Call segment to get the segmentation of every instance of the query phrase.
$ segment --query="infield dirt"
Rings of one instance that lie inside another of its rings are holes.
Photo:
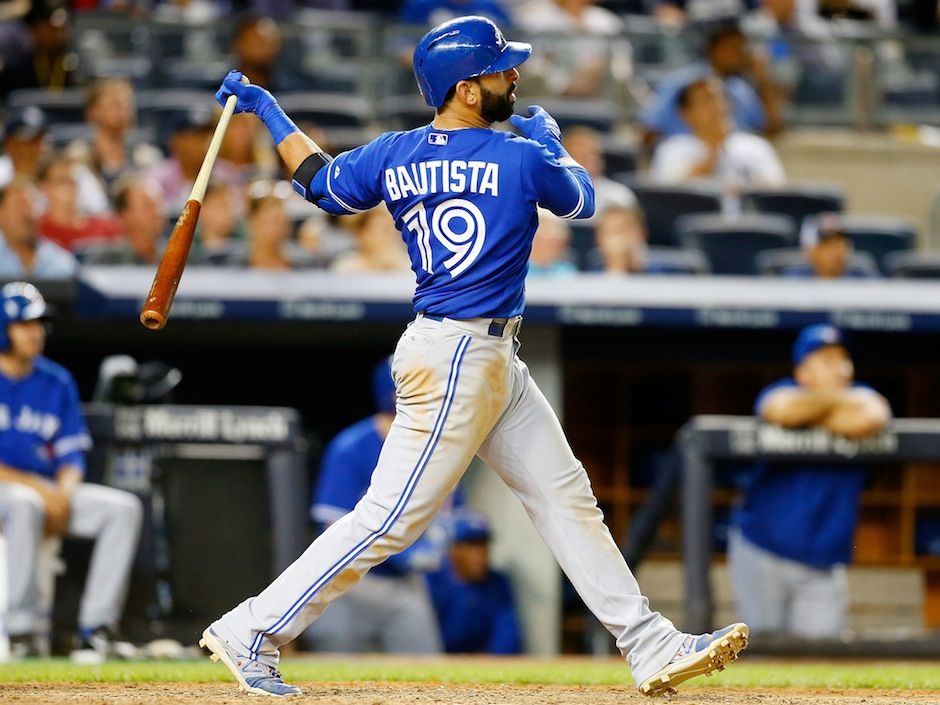
[[[674,696],[652,700],[639,695],[632,688],[605,686],[493,686],[387,683],[359,683],[355,684],[301,684],[305,696],[287,699],[287,703],[311,703],[335,705],[641,705],[812,705],[937,705],[940,695],[937,691],[825,690],[793,689],[687,689]],[[183,684],[124,684],[15,683],[0,685],[0,702],[40,705],[259,705],[269,700],[240,693],[230,684],[187,685]]]

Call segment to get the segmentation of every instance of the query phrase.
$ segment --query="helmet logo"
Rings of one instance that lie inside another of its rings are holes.
[[[11,319],[16,317],[19,312],[19,308],[16,302],[12,300],[6,300],[4,307],[6,315]]]

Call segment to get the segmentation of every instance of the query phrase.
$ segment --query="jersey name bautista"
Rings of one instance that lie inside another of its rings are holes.
[[[385,184],[390,201],[397,201],[407,197],[439,193],[471,193],[498,197],[499,164],[495,162],[455,160],[444,160],[425,161],[385,168]]]

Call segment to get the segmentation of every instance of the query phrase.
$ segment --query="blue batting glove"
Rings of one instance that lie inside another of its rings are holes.
[[[233,70],[227,74],[215,96],[220,105],[224,106],[230,96],[235,95],[237,99],[235,113],[251,113],[257,115],[268,128],[272,135],[275,145],[279,144],[286,137],[299,130],[280,107],[272,94],[264,88],[258,85],[242,83],[243,74],[239,71]]]
[[[530,117],[526,118],[519,115],[512,115],[509,119],[510,123],[519,130],[523,136],[549,146],[548,141],[561,142],[561,132],[557,123],[548,112],[538,105],[533,105],[528,108]]]

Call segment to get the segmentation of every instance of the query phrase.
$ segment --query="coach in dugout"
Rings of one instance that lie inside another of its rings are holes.
[[[84,453],[91,443],[82,415],[75,383],[69,371],[44,357],[46,305],[38,290],[31,284],[16,281],[0,289],[0,525],[7,541],[7,574],[9,581],[9,611],[5,618],[15,656],[36,655],[37,609],[36,558],[43,536],[64,536],[94,539],[95,543],[79,613],[80,643],[72,655],[75,661],[100,662],[115,651],[114,635],[123,605],[142,520],[141,502],[129,492],[82,482],[85,468]]]
[[[864,468],[847,464],[761,462],[754,466],[729,537],[729,568],[740,617],[748,622],[754,632],[774,632],[812,638],[837,636],[847,625],[847,599],[846,564],[850,561],[865,472]],[[802,329],[793,347],[794,376],[779,381],[762,390],[755,403],[755,413],[765,421],[788,428],[818,427],[840,436],[859,438],[877,434],[888,424],[891,414],[887,401],[872,388],[853,381],[854,367],[840,330],[831,325],[817,324]]]

